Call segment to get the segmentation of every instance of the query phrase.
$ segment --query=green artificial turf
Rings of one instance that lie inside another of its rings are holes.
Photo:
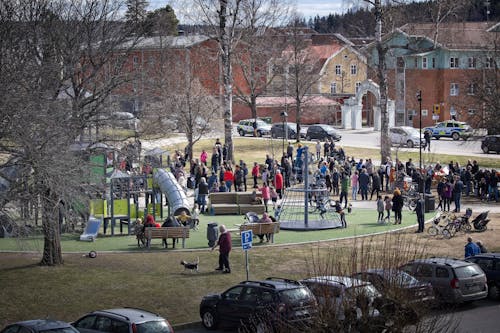
[[[335,229],[316,231],[290,231],[280,230],[279,234],[275,235],[275,244],[282,244],[319,241],[371,234],[389,231],[417,224],[416,215],[407,210],[403,211],[403,223],[399,225],[388,224],[384,225],[377,224],[377,212],[369,209],[355,209],[352,213],[346,215],[348,229]],[[63,234],[61,244],[63,252],[80,252],[85,253],[91,250],[100,251],[149,251],[138,246],[134,235],[126,235],[127,227],[123,229],[124,235],[120,235],[118,226],[115,230],[115,236],[110,236],[108,231],[106,236],[102,235],[102,226],[101,232],[94,242],[79,241],[79,234]],[[240,246],[240,239],[237,231],[238,225],[244,222],[244,216],[239,215],[213,216],[204,215],[200,216],[200,225],[198,230],[191,230],[190,238],[186,240],[186,249],[208,249],[207,232],[207,224],[213,222],[219,224],[225,224],[227,228],[232,229],[233,245]],[[0,239],[0,251],[43,251],[43,239],[41,234],[27,239],[7,238]],[[163,249],[161,240],[156,238],[152,242],[151,251],[171,251],[172,240],[168,242],[169,249]],[[254,246],[262,246],[266,244],[259,244],[258,239],[254,241]],[[183,249],[180,240],[175,249]],[[426,214],[426,219],[430,218],[433,213]]]

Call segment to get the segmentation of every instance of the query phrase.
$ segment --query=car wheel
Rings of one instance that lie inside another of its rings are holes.
[[[271,132],[271,136],[272,138],[276,138],[276,134],[273,132]]]
[[[306,136],[306,141],[311,141],[311,137],[310,136]]]
[[[209,330],[214,330],[217,328],[218,322],[217,318],[214,311],[210,309],[204,309],[201,316],[202,318],[202,323],[205,328]]]
[[[239,135],[241,136],[245,136],[245,132],[242,130],[238,130]]]
[[[438,140],[440,139],[440,136],[434,136],[435,139]]]
[[[413,141],[409,140],[408,139],[407,144],[408,148],[413,148],[414,146],[414,145]]]
[[[486,154],[490,153],[489,152],[489,150],[487,146],[483,146],[482,149],[482,151]]]
[[[258,137],[262,137],[263,135],[261,131],[257,131],[257,135]]]
[[[459,133],[455,132],[453,133],[452,134],[452,139],[456,141],[459,140],[460,136]]]
[[[488,297],[492,300],[498,300],[500,296],[500,291],[498,287],[499,286],[494,285],[490,285],[489,288],[488,293]]]

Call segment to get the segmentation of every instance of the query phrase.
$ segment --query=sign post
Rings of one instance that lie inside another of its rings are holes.
[[[252,230],[248,230],[246,231],[242,231],[241,234],[241,242],[242,248],[245,252],[246,273],[246,279],[248,282],[249,278],[249,273],[248,254],[248,250],[252,248],[253,234]]]

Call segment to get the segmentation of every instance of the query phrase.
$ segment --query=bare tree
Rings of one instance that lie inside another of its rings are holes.
[[[273,81],[277,74],[276,70],[267,72],[271,59],[278,59],[286,44],[283,38],[276,38],[276,32],[273,28],[278,26],[282,26],[288,19],[289,6],[284,0],[261,0],[246,2],[242,5],[243,19],[242,28],[243,32],[240,46],[235,49],[235,62],[236,66],[241,72],[245,85],[235,85],[236,92],[235,96],[250,108],[252,114],[252,118],[257,119],[257,98],[266,93],[267,88]]]
[[[22,169],[24,177],[12,183],[8,197],[13,201],[24,199],[40,202],[44,237],[44,249],[41,265],[57,265],[62,263],[58,214],[61,204],[70,207],[86,201],[88,187],[83,186],[88,177],[88,165],[70,149],[75,139],[97,116],[112,90],[122,81],[122,77],[108,75],[105,69],[110,60],[116,47],[124,42],[129,32],[124,30],[124,26],[116,21],[122,7],[118,2],[93,0],[77,1],[6,1],[0,3],[0,37],[2,41],[0,48],[0,84],[4,98],[0,103],[0,121],[4,126],[1,133],[0,153],[14,157],[18,168]]]
[[[306,104],[313,85],[317,83],[321,77],[320,71],[321,65],[317,56],[311,51],[312,41],[309,36],[303,33],[300,22],[300,17],[296,16],[292,21],[291,25],[288,30],[290,34],[288,37],[288,46],[284,53],[288,70],[285,74],[284,82],[286,91],[291,94],[295,101],[295,113],[297,126],[296,130],[297,136],[297,141],[300,141],[300,127],[301,123],[302,107]]]
[[[233,153],[234,147],[232,133],[232,112],[233,90],[233,67],[232,62],[234,55],[234,51],[238,44],[241,38],[241,30],[242,14],[241,7],[244,2],[250,0],[194,0],[195,6],[194,13],[197,15],[195,21],[201,21],[208,28],[210,33],[218,42],[221,67],[222,98],[221,103],[223,111],[224,125],[224,138],[227,149],[227,160],[233,160]]]

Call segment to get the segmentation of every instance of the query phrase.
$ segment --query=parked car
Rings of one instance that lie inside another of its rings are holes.
[[[429,258],[427,259],[416,259],[402,266],[401,269],[421,281],[427,282],[431,283],[435,294],[439,300],[445,303],[460,303],[482,299],[488,296],[488,286],[485,274],[479,266],[473,263],[458,259],[444,258]]]
[[[111,332],[114,333],[173,333],[174,331],[171,325],[166,319],[155,313],[140,309],[128,308],[117,308],[113,309],[94,311],[85,315],[72,324],[80,333],[96,333],[100,332],[107,333]]]
[[[271,137],[274,138],[283,138],[287,136],[285,135],[288,135],[288,139],[297,139],[297,135],[296,131],[297,125],[298,124],[291,122],[282,123],[276,123],[272,125],[271,130]],[[300,138],[305,138],[307,133],[307,127],[301,125],[300,134]],[[287,131],[286,133],[286,129],[287,127]]]
[[[442,137],[447,137],[451,138],[455,141],[461,139],[466,140],[471,137],[472,137],[473,133],[473,129],[467,123],[463,122],[450,120],[451,121],[446,121],[438,123],[432,127],[428,127],[424,128],[423,132],[430,131],[432,137],[438,139]]]
[[[409,274],[398,269],[369,269],[365,271],[353,274],[353,277],[360,280],[367,281],[374,285],[377,290],[382,293],[385,299],[395,301],[398,305],[403,307],[412,306],[430,305],[434,300],[434,293],[432,289],[432,285],[428,282],[421,282]]]
[[[247,120],[242,120],[238,123],[237,128],[237,130],[240,136],[244,136],[248,134],[254,135],[254,129],[256,129],[256,135],[260,137],[264,135],[269,135],[271,130],[271,125],[267,123],[261,119],[257,119],[255,122],[255,119],[245,119]]]
[[[483,253],[472,257],[466,258],[467,261],[472,262],[478,265],[485,272],[488,285],[489,298],[496,300],[500,300],[500,253]]]
[[[389,129],[389,136],[392,144],[395,144],[401,146],[405,145],[409,148],[413,148],[415,146],[425,146],[425,140],[423,136],[424,131],[422,134],[422,138],[420,138],[420,131],[412,127],[406,126],[402,126],[400,127],[393,127]]]
[[[324,141],[327,139],[337,141],[341,141],[341,136],[332,126],[323,124],[316,124],[308,126],[306,134],[306,140],[310,141],[311,140],[319,140]]]
[[[497,153],[497,155],[500,151],[500,135],[487,135],[482,139],[481,146],[482,151],[487,154],[491,151],[493,151]]]
[[[369,282],[345,276],[318,276],[299,281],[307,286],[315,296],[318,302],[320,309],[324,309],[327,311],[334,311],[333,315],[338,321],[342,322],[346,325],[351,325],[364,319],[369,318],[370,321],[375,322],[380,319],[380,312],[376,307],[377,300],[382,296],[376,288]]]
[[[76,329],[68,323],[60,321],[48,319],[38,319],[36,320],[30,320],[18,322],[9,325],[4,328],[0,333],[79,333]]]
[[[317,305],[314,296],[307,287],[296,281],[287,279],[275,278],[269,278],[265,280],[253,281],[243,281],[220,294],[208,295],[203,298],[200,304],[200,314],[203,326],[211,330],[215,329],[221,324],[232,326],[239,326],[240,324],[253,325],[256,331],[261,331],[270,326],[277,326],[285,324],[293,328],[297,331],[301,331],[300,327],[308,325],[317,312]]]

